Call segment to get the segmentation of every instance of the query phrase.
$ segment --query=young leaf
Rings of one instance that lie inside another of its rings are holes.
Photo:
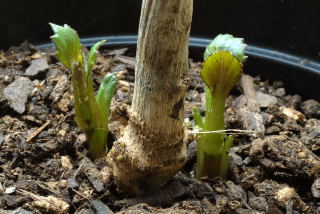
[[[116,87],[118,79],[115,73],[110,74],[106,75],[103,81],[100,86],[96,96],[96,100],[101,110],[103,119],[105,121],[107,121],[109,116],[109,109],[112,97],[113,97]]]
[[[50,24],[55,34],[54,34],[51,38],[55,45],[57,50],[57,56],[61,63],[63,63],[71,72],[75,69],[73,67],[83,62],[83,57],[81,51],[81,47],[79,38],[77,32],[67,25],[61,26],[51,23]]]
[[[101,41],[100,41],[94,44],[91,48],[88,56],[87,63],[87,71],[90,72],[93,67],[96,63],[96,57],[97,51],[101,45],[103,45],[105,42],[105,40]]]

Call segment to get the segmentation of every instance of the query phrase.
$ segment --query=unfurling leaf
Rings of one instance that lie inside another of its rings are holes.
[[[229,52],[225,51],[220,51],[213,54],[206,59],[203,65],[202,71],[200,73],[203,80],[211,92],[218,92],[222,93],[227,96],[236,83],[239,79],[242,71],[242,65],[236,57],[232,56]]]
[[[101,84],[98,91],[96,96],[96,100],[98,104],[102,109],[101,110],[102,116],[104,121],[107,121],[109,117],[109,110],[112,98],[116,89],[118,79],[116,75],[116,73],[114,73],[106,75]],[[107,122],[106,125],[107,127]]]
[[[101,46],[105,43],[105,40],[101,41],[100,41],[94,44],[91,48],[88,56],[87,63],[87,70],[90,71],[91,71],[93,67],[96,63],[96,57],[97,51],[100,47]]]
[[[57,56],[60,62],[66,66],[69,70],[73,70],[73,66],[77,65],[83,62],[83,57],[81,51],[81,47],[79,38],[77,32],[73,29],[67,25],[61,26],[54,24],[50,23],[51,27],[55,34],[51,37],[51,38],[55,45],[57,50]]]
[[[207,47],[204,54],[204,58],[205,60],[211,55],[220,51],[227,51],[235,57],[241,62],[239,63],[243,63],[246,58],[246,56],[244,56],[244,50],[246,46],[247,45],[243,43],[243,38],[236,38],[229,34],[221,34],[214,38],[214,39]]]

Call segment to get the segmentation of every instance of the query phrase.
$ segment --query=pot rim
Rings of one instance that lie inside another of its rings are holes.
[[[301,57],[289,54],[279,51],[260,47],[252,45],[247,45],[245,49],[245,54],[251,57],[263,59],[272,61],[277,63],[295,67],[306,71],[316,75],[320,76],[320,63],[317,62],[304,57]],[[81,43],[85,46],[92,46],[97,42],[102,40],[106,40],[108,42],[104,45],[106,46],[129,45],[136,45],[138,36],[136,35],[110,35],[112,36],[107,36],[89,37],[80,39]],[[191,35],[189,42],[189,46],[193,48],[206,48],[208,44],[212,41],[212,39],[201,37],[192,37]],[[53,44],[50,42],[36,45],[37,48],[41,49],[52,48]]]

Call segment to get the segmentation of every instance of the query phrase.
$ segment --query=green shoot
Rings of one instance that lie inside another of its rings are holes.
[[[204,54],[204,62],[202,70],[200,74],[206,85],[205,91],[206,95],[206,116],[203,122],[203,120],[198,109],[194,107],[194,113],[195,129],[199,131],[199,133],[196,138],[198,143],[196,177],[199,178],[206,176],[213,178],[218,177],[225,178],[227,174],[228,158],[228,153],[233,141],[233,137],[231,136],[226,137],[224,132],[218,133],[210,133],[210,131],[225,130],[224,117],[224,108],[226,99],[232,89],[239,79],[242,71],[243,64],[242,64],[245,58],[244,53],[245,44],[243,43],[243,39],[233,37],[233,36],[227,34],[225,35],[218,35],[208,46]]]
[[[59,60],[71,73],[71,77],[73,90],[75,110],[75,117],[78,127],[86,133],[88,140],[88,146],[92,157],[96,158],[107,152],[106,144],[108,132],[108,125],[109,111],[111,100],[116,88],[117,80],[115,73],[106,75],[101,85],[100,86],[96,96],[95,96],[94,92],[92,74],[92,70],[96,62],[96,56],[98,48],[106,42],[104,41],[97,42],[91,49],[88,55],[86,55],[80,42],[77,32],[67,25],[61,26],[49,23],[53,30],[54,34],[51,38],[57,49],[57,56]]]

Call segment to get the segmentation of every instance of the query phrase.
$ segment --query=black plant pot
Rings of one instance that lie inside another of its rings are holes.
[[[202,0],[194,0],[194,9],[191,33],[193,35],[208,37],[213,37],[220,33],[229,33],[237,37],[243,37],[247,43],[288,52],[319,60],[320,34],[320,16],[319,12],[320,0],[310,0],[306,1],[298,0],[240,0],[208,1]],[[48,23],[68,24],[79,32],[81,38],[94,35],[129,34],[137,34],[140,12],[141,0],[96,0],[92,1],[62,0],[56,0],[47,4],[40,0],[25,1],[17,0],[12,0],[1,3],[0,12],[0,49],[6,49],[13,45],[17,45],[26,40],[32,43],[39,41],[47,41],[52,33]]]
[[[259,75],[266,80],[275,80],[284,82],[288,94],[298,94],[302,95],[304,99],[312,98],[315,99],[320,100],[320,63],[303,58],[277,51],[258,47],[250,45],[248,45],[245,52],[249,56],[249,60],[245,63],[245,72],[252,75]],[[122,35],[118,36],[109,36],[85,38],[80,41],[86,46],[91,46],[98,41],[107,40],[106,46],[109,48],[120,47],[128,47],[135,48],[137,41],[137,36],[133,35]],[[202,61],[202,57],[204,50],[211,40],[206,38],[190,37],[190,57],[197,60]],[[39,44],[37,48],[44,49],[53,46],[49,42],[44,44]]]

